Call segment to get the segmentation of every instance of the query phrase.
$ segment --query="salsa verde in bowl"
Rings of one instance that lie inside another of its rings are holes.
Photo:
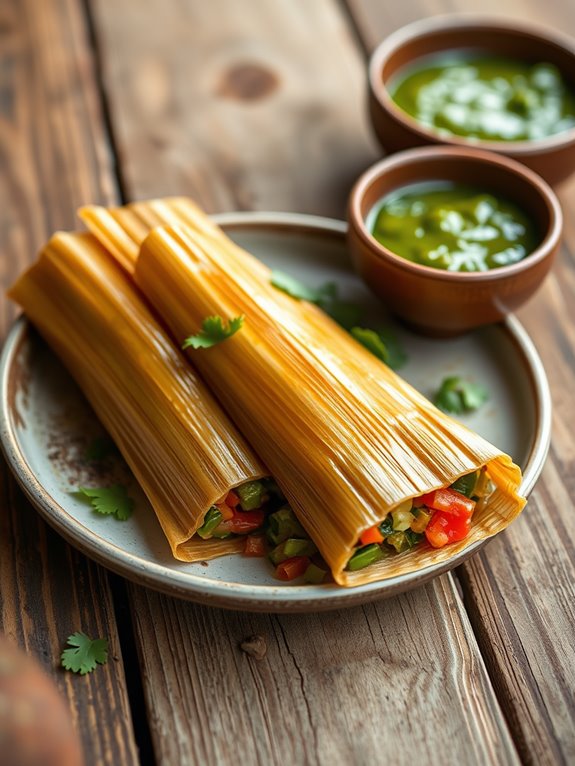
[[[369,67],[370,114],[374,131],[387,153],[422,145],[448,143],[459,146],[474,146],[506,155],[527,165],[552,184],[560,183],[575,171],[575,41],[558,33],[544,31],[522,23],[482,17],[454,15],[421,20],[400,29],[386,38],[372,54]]]
[[[562,213],[556,195],[540,177],[522,165],[502,156],[472,148],[440,146],[415,149],[395,154],[371,167],[359,178],[351,192],[348,207],[348,244],[355,268],[368,285],[398,317],[423,334],[441,337],[457,335],[476,327],[498,321],[528,300],[541,284],[551,266],[559,245],[562,228]],[[385,242],[378,241],[376,229],[387,231]],[[494,245],[495,251],[486,255],[487,245]],[[520,244],[523,252],[512,250]],[[416,248],[419,258],[409,251]]]
[[[367,228],[378,242],[394,253],[415,263],[452,272],[486,271],[519,262],[534,251],[541,238],[533,220],[516,204],[476,186],[439,179],[407,185],[391,192],[372,208],[366,219]]]

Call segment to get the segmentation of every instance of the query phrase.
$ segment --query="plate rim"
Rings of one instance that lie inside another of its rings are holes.
[[[5,340],[0,361],[0,445],[13,474],[29,500],[51,526],[72,545],[93,560],[131,581],[169,595],[220,608],[265,612],[301,612],[324,611],[362,604],[389,597],[422,584],[460,565],[491,539],[479,541],[445,562],[427,567],[423,570],[352,588],[330,585],[322,596],[313,595],[309,586],[295,586],[291,588],[208,581],[203,577],[170,569],[162,564],[145,559],[101,538],[97,533],[85,527],[47,492],[34,474],[19,443],[11,410],[10,378],[18,350],[32,324],[22,314],[12,325]],[[550,445],[552,405],[549,387],[543,364],[532,340],[517,318],[511,315],[498,325],[515,346],[527,369],[535,407],[534,437],[527,457],[520,492],[528,496],[543,468]],[[211,217],[220,226],[233,228],[282,229],[294,233],[315,234],[321,237],[332,236],[341,240],[346,235],[347,225],[345,221],[312,215],[283,212],[234,212],[215,215]]]

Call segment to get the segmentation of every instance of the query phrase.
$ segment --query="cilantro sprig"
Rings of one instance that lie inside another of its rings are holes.
[[[358,326],[362,315],[362,309],[356,304],[340,300],[337,285],[333,282],[328,282],[314,288],[303,283],[294,277],[281,271],[272,270],[270,282],[273,286],[298,300],[306,300],[317,305],[357,340],[376,356],[394,370],[402,366],[407,360],[407,356],[401,345],[392,331],[387,328],[381,328],[377,330]]]
[[[377,333],[373,330],[367,328],[353,327],[350,332],[353,337],[362,345],[382,361],[387,363],[389,356],[387,348],[385,344]]]
[[[335,298],[337,293],[337,286],[334,282],[329,282],[319,287],[315,288],[309,286],[303,283],[296,278],[284,272],[277,270],[273,270],[271,274],[271,284],[276,288],[296,299],[301,300],[305,300],[314,303],[318,303],[327,299]]]
[[[94,439],[87,447],[84,455],[84,459],[89,462],[99,462],[104,460],[109,457],[119,455],[119,451],[116,445],[110,436],[102,436]]]
[[[107,488],[94,488],[78,487],[78,494],[88,498],[92,506],[93,510],[100,514],[107,515],[113,515],[118,520],[122,521],[127,520],[131,516],[134,504],[134,500],[128,496],[126,488],[122,485],[117,484]]]
[[[443,380],[433,399],[434,404],[440,409],[448,413],[455,414],[460,414],[469,413],[475,411],[488,400],[489,396],[488,392],[483,386],[466,381],[458,376],[449,376]]]
[[[83,632],[75,632],[67,638],[67,644],[70,648],[65,649],[61,655],[61,665],[67,670],[84,675],[91,672],[96,668],[97,664],[105,664],[108,659],[108,643],[107,639],[92,639]]]
[[[270,280],[272,285],[283,292],[298,300],[305,300],[319,306],[339,324],[347,330],[358,323],[361,316],[361,308],[355,304],[340,300],[337,283],[329,282],[314,288],[307,285],[290,275],[273,269]]]
[[[408,357],[402,345],[391,328],[387,327],[379,327],[377,331],[378,336],[381,342],[385,346],[387,353],[387,358],[386,363],[391,369],[396,370],[400,368],[407,363]]]
[[[194,349],[204,348],[208,348],[226,340],[235,334],[243,326],[245,317],[241,315],[231,319],[227,323],[218,315],[208,317],[203,320],[200,332],[185,339],[182,345],[182,349],[186,349],[190,347]]]

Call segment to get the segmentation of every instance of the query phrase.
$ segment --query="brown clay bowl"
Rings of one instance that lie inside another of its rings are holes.
[[[475,48],[501,56],[536,62],[549,62],[558,67],[567,82],[575,89],[575,41],[567,37],[513,21],[471,16],[446,16],[421,20],[404,27],[387,37],[372,54],[369,66],[369,107],[373,128],[383,147],[389,153],[421,145],[447,144],[458,146],[472,146],[499,153],[523,163],[538,173],[552,185],[559,184],[575,171],[575,127],[551,137],[535,140],[511,142],[468,139],[458,136],[440,136],[421,124],[395,104],[388,90],[388,85],[396,73],[422,56],[441,52]]]
[[[441,337],[457,335],[476,327],[498,321],[528,300],[541,284],[550,268],[559,245],[562,229],[562,213],[557,197],[545,181],[521,164],[504,157],[476,149],[444,146],[414,149],[393,155],[368,169],[357,181],[351,192],[348,209],[348,243],[355,268],[368,285],[384,302],[388,308],[415,330],[426,335]],[[395,254],[376,240],[367,228],[366,218],[376,203],[389,193],[409,184],[438,179],[473,185],[515,203],[529,215],[539,229],[541,238],[539,246],[521,261],[484,272],[450,272],[415,263]]]

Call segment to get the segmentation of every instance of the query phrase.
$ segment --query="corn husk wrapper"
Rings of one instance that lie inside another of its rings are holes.
[[[135,273],[137,281],[179,340],[198,330],[204,316],[216,313],[228,319],[242,313],[247,317],[243,329],[219,347],[189,353],[192,360],[272,472],[331,568],[337,582],[349,586],[406,573],[449,559],[463,549],[504,529],[520,513],[525,501],[516,493],[521,479],[520,469],[494,446],[440,411],[354,340],[316,306],[295,300],[271,287],[269,269],[229,240],[189,199],[177,198],[137,203],[118,209],[85,208],[81,215],[91,229]],[[451,483],[457,478],[486,464],[497,488],[488,505],[474,514],[472,531],[465,540],[436,550],[423,545],[354,573],[344,569],[361,532],[381,520],[403,500]],[[152,227],[164,224],[187,227],[179,230],[154,232],[147,240],[138,261],[138,247]],[[229,369],[243,371],[230,379]]]
[[[153,507],[175,557],[184,561],[204,560],[243,549],[243,539],[205,541],[193,536],[208,509],[237,485],[269,474],[152,314],[133,283],[95,239],[87,234],[56,233],[41,253],[40,258],[9,291],[68,368],[123,455]]]
[[[190,357],[246,437],[263,458],[330,567],[337,582],[343,585],[359,584],[415,570],[445,560],[472,543],[501,531],[520,511],[525,502],[517,493],[522,474],[507,455],[441,412],[313,306],[308,306],[303,317],[300,303],[239,268],[221,269],[185,229],[155,229],[144,241],[136,266],[136,281],[179,340],[199,329],[203,317],[216,314],[228,319],[243,313],[246,325],[231,338],[213,348],[196,350]],[[362,531],[383,520],[391,509],[406,499],[452,483],[456,478],[485,465],[497,487],[487,506],[474,515],[472,532],[465,540],[437,550],[422,546],[354,573],[344,570]]]

